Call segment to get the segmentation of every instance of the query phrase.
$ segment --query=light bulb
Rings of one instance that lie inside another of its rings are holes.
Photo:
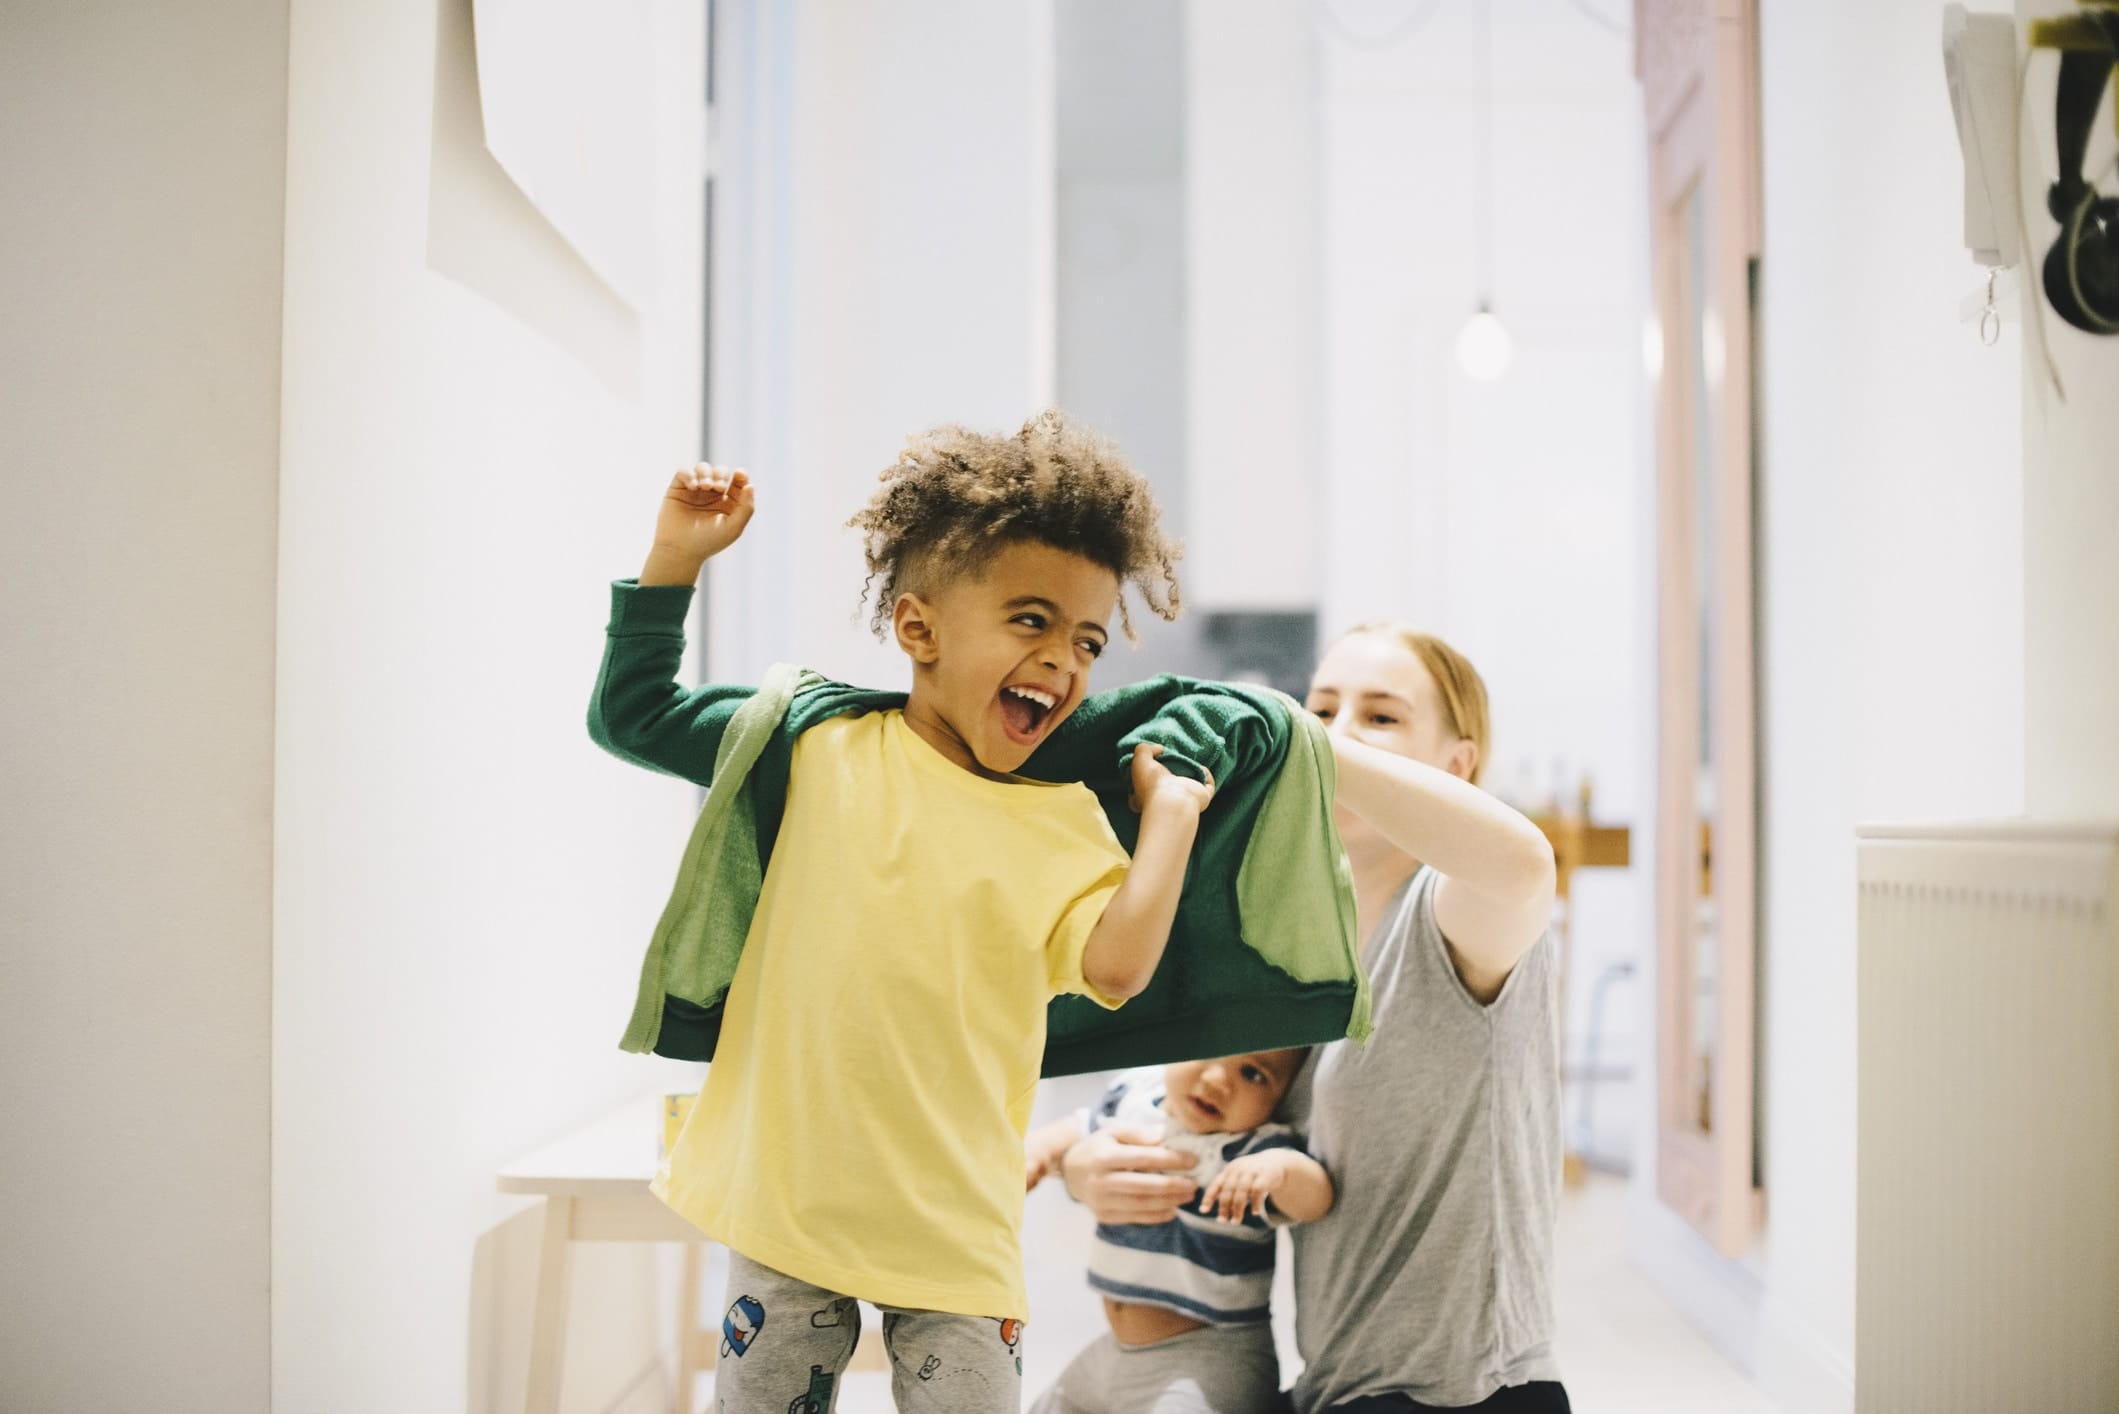
[[[1499,378],[1506,372],[1512,357],[1512,341],[1505,326],[1483,303],[1465,324],[1456,339],[1456,356],[1461,368],[1468,376],[1481,381],[1491,381]]]

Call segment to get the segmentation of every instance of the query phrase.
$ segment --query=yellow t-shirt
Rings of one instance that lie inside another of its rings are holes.
[[[673,1209],[729,1247],[788,1276],[870,1303],[998,1318],[1026,1315],[1021,1265],[1022,1150],[1045,1040],[1046,1005],[1056,993],[1089,991],[1080,971],[1083,947],[1130,862],[1085,786],[995,782],[951,764],[893,712],[833,718],[808,729],[794,744],[787,806],[727,1005],[714,1063],[656,1189]]]

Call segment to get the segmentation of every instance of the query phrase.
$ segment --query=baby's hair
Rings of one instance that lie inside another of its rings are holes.
[[[1037,541],[1081,556],[1111,571],[1121,581],[1120,621],[1129,639],[1136,638],[1122,590],[1130,583],[1153,612],[1167,621],[1177,617],[1182,607],[1175,569],[1183,547],[1163,533],[1151,488],[1108,439],[1070,421],[1057,409],[1031,417],[1014,436],[977,433],[954,423],[913,436],[895,464],[880,474],[881,488],[848,524],[863,533],[868,576],[863,598],[875,596],[870,625],[881,637],[900,592],[983,570],[1005,545]]]

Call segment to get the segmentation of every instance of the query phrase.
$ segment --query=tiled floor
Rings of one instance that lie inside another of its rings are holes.
[[[1777,1408],[1695,1332],[1624,1258],[1625,1187],[1618,1179],[1596,1178],[1586,1189],[1566,1194],[1558,1224],[1555,1303],[1557,1353],[1574,1408],[1581,1414],[1778,1414]],[[1026,1258],[1033,1318],[1023,1343],[1026,1403],[1047,1386],[1075,1351],[1102,1332],[1102,1314],[1081,1280],[1082,1251],[1091,1223],[1052,1183],[1031,1196],[1025,1220]],[[841,1414],[885,1414],[893,1409],[886,1372],[857,1369],[848,1371],[838,1405]],[[1056,1081],[1041,1098],[1040,1116],[1095,1097],[1070,1094]],[[1282,1320],[1283,1375],[1296,1369],[1290,1333]],[[1283,1289],[1274,1305],[1284,1316],[1292,1306]]]

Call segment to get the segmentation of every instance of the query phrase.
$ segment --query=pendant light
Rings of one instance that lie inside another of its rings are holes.
[[[1508,330],[1492,309],[1494,228],[1494,71],[1493,0],[1483,0],[1481,12],[1480,118],[1478,150],[1475,157],[1475,257],[1479,288],[1478,307],[1458,333],[1455,351],[1460,367],[1468,376],[1483,381],[1494,381],[1504,375],[1512,359],[1513,342]]]

